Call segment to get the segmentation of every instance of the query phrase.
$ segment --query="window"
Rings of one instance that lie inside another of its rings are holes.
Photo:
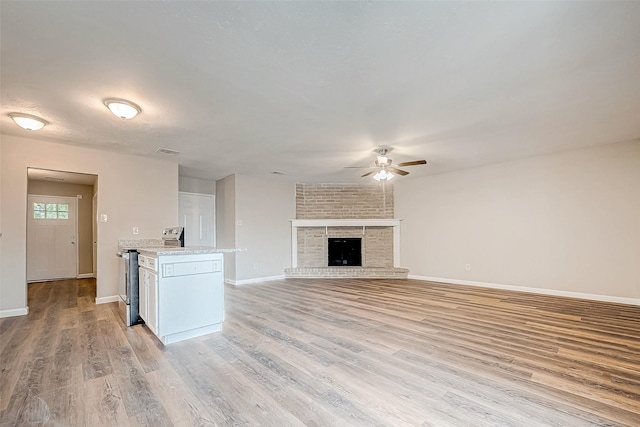
[[[65,220],[69,219],[69,204],[43,203],[37,203],[37,202],[33,204],[33,219],[60,219]]]

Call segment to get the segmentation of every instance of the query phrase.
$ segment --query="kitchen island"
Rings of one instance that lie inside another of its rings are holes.
[[[138,249],[139,277],[140,316],[148,327],[162,343],[168,344],[221,330],[224,314],[224,294],[223,253],[235,251],[208,247],[150,247]]]

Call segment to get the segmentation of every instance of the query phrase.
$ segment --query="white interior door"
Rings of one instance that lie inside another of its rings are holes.
[[[185,246],[215,246],[215,196],[193,193],[179,192],[179,225],[184,227],[185,239]]]
[[[27,281],[35,281],[68,278],[75,278],[77,274],[77,199],[70,197],[28,195],[27,243]]]

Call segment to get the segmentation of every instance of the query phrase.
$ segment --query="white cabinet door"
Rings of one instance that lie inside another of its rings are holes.
[[[179,192],[179,225],[184,227],[185,243],[186,246],[215,246],[215,196],[202,194]]]
[[[148,293],[149,271],[143,268],[139,268],[139,314],[142,319],[146,322],[148,321]]]
[[[158,316],[158,281],[157,274],[149,271],[148,278],[148,290],[147,294],[148,302],[148,316],[147,325],[153,332],[157,334],[158,332],[159,321]]]
[[[160,282],[159,308],[160,320],[158,335],[163,336],[191,330],[222,322],[224,306],[224,288],[222,276],[220,272],[205,274],[199,274],[178,277],[162,278]]]

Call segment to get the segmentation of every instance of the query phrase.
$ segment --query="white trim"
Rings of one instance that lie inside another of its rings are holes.
[[[290,219],[292,227],[349,227],[372,226],[394,226],[392,227],[400,226],[401,219]]]
[[[95,278],[94,274],[92,273],[80,273],[82,274],[78,274],[76,278],[78,279],[91,278]]]
[[[27,315],[29,312],[29,308],[28,306],[24,308],[5,310],[0,310],[0,318],[11,317]]]
[[[240,285],[250,284],[270,281],[281,280],[285,279],[285,275],[280,275],[276,276],[272,276],[256,278],[251,279],[237,280],[225,279],[225,283],[235,286]]]
[[[328,227],[362,227],[364,236],[364,230],[366,226],[375,227],[393,227],[393,239],[394,267],[400,267],[400,223],[403,219],[291,219],[291,264],[292,268],[297,268],[298,259],[297,236],[297,227],[325,227],[327,235],[328,233]]]
[[[407,278],[412,279],[428,281],[481,287],[506,290],[520,292],[525,292],[538,294],[560,296],[573,298],[616,303],[640,306],[640,299],[613,296],[566,291],[540,288],[525,287],[490,283],[464,280],[412,275]]]
[[[99,297],[96,297],[95,302],[97,304],[102,304],[114,302],[118,302],[120,298],[118,295],[114,295],[114,296],[103,297],[97,298]]]

